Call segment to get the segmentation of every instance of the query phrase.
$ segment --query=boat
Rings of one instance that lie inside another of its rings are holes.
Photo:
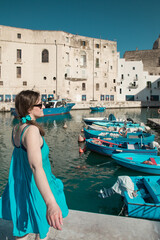
[[[76,103],[69,103],[63,100],[48,100],[48,103],[46,100],[44,103],[45,108],[43,109],[44,115],[45,116],[49,116],[58,115],[65,114],[69,113],[72,108],[75,104]]]
[[[123,142],[131,142],[135,143],[136,142],[145,143],[149,143],[154,141],[154,138],[155,136],[149,133],[137,132],[133,133],[131,132],[127,132],[127,134],[123,136],[118,133],[112,133],[104,131],[93,130],[84,128],[84,134],[86,139],[93,138],[97,138],[105,140],[113,140],[120,143]]]
[[[92,125],[93,122],[103,122],[107,123],[107,122],[122,123],[126,122],[129,123],[133,123],[133,120],[130,118],[124,119],[126,120],[122,119],[117,119],[119,118],[115,119],[117,118],[112,114],[110,114],[109,117],[95,117],[89,118],[91,117],[87,118],[83,118],[83,121],[88,125]]]
[[[102,122],[95,122],[92,124],[97,125],[101,127],[118,127],[123,128],[121,127],[130,128],[142,128],[140,129],[145,130],[145,125],[142,125],[142,126],[138,123],[129,123],[125,122],[121,123],[113,122],[106,122],[108,123]]]
[[[134,189],[136,192],[136,196],[132,198],[131,198],[126,190],[124,193],[124,201],[126,208],[125,212],[127,216],[132,217],[150,219],[155,219],[159,220],[160,218],[160,176],[138,176],[136,177],[131,177],[131,179],[134,184]]]
[[[103,111],[107,108],[105,107],[97,106],[95,107],[90,107],[90,110],[93,111]]]
[[[95,138],[85,139],[87,149],[92,150],[90,151],[96,152],[100,154],[108,156],[112,156],[113,154],[117,155],[115,154],[119,155],[119,153],[127,153],[128,158],[129,158],[131,153],[135,153],[145,155],[145,154],[150,155],[157,155],[158,153],[158,149],[151,144],[153,143],[151,143],[147,145],[139,143],[129,143],[125,142],[121,143],[117,143],[114,141],[106,141],[99,139]],[[127,159],[125,159],[125,162],[127,162]]]
[[[160,156],[153,156],[155,157],[150,156],[150,152],[148,155],[142,155],[131,153],[133,154],[122,153],[118,153],[120,154],[113,154],[112,157],[118,164],[125,167],[133,170],[142,172],[151,174],[155,174],[160,175]]]
[[[44,115],[45,116],[53,116],[58,115],[65,114],[69,113],[72,108],[75,104],[76,103],[72,103],[66,102],[63,100],[53,100],[47,99],[49,100],[45,100],[44,103],[45,108],[43,109]],[[13,116],[18,117],[18,113],[17,115],[15,108],[11,108],[13,109],[10,109],[12,115],[15,115]]]
[[[144,127],[129,127],[125,128],[127,127],[113,126],[107,126],[109,127],[104,126],[100,126],[93,123],[92,125],[88,125],[88,129],[95,130],[103,131],[108,132],[117,133],[121,132],[122,135],[126,134],[128,132],[142,132],[149,131],[150,129],[147,125],[144,129]]]

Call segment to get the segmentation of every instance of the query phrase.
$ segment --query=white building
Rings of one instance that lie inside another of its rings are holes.
[[[30,30],[12,27],[0,26],[0,101],[10,101],[14,100],[16,94],[23,89],[32,89],[40,91],[42,98],[50,97],[54,96],[56,98],[68,98],[75,102],[95,100],[100,101],[116,100],[116,96],[117,60],[117,43],[112,41],[90,38],[59,31],[44,31]]]
[[[144,66],[142,61],[125,61],[124,57],[122,59],[118,58],[118,68],[117,89],[117,100],[122,101],[150,101],[148,100],[155,101],[159,101],[160,99],[160,76],[158,75],[149,75],[149,73],[148,72],[143,70]]]

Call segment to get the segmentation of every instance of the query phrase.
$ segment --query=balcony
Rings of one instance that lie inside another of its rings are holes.
[[[138,88],[138,84],[130,83],[128,87],[130,89],[137,89]]]

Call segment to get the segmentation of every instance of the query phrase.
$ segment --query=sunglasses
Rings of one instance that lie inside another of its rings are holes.
[[[39,107],[41,109],[43,105],[44,104],[41,103],[33,105],[35,107]]]

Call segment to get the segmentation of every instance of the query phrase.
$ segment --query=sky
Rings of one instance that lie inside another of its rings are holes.
[[[124,52],[139,49],[139,50],[152,49],[154,41],[160,36],[160,0],[92,0],[0,0],[0,25],[37,30],[58,30],[89,37],[95,38],[99,38],[113,41],[117,41],[117,51],[120,52],[121,57],[123,57]]]

